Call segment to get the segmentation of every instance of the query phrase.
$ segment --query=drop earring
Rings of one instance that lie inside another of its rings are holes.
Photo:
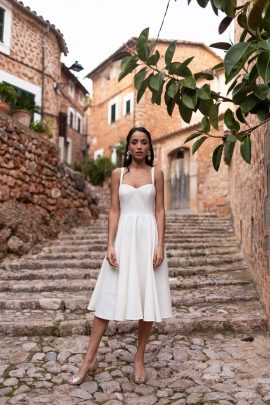
[[[129,159],[131,154],[130,153],[129,149],[126,154],[126,158]]]
[[[149,150],[147,157],[148,161],[152,160],[151,159],[151,153]]]

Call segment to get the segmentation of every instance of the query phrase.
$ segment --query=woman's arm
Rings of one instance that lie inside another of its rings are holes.
[[[164,246],[165,224],[165,220],[164,197],[164,175],[162,169],[155,169],[155,178],[156,190],[155,211],[155,215],[157,224],[158,234],[158,243],[156,247],[154,258],[154,267],[159,266],[162,262],[164,258]]]
[[[120,168],[117,168],[112,171],[111,180],[111,203],[109,211],[108,220],[108,233],[107,254],[107,258],[109,262],[112,266],[118,266],[115,255],[114,246],[114,242],[120,214],[120,208],[118,192],[120,180]]]

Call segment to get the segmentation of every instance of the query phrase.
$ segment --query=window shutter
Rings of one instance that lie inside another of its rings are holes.
[[[58,126],[59,136],[66,138],[67,136],[67,114],[63,112],[59,112],[58,117]]]

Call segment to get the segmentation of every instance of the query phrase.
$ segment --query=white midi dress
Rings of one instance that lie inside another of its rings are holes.
[[[148,183],[136,188],[128,184],[122,183],[123,174],[125,168],[121,166],[121,171],[119,191],[120,213],[114,245],[118,267],[114,267],[109,264],[105,255],[98,278],[87,309],[95,312],[96,316],[104,319],[120,321],[125,320],[140,320],[161,322],[163,318],[172,318],[172,310],[166,251],[164,247],[164,259],[160,266],[153,267],[154,250],[158,242],[158,233],[154,207],[156,191],[154,181],[154,167],[151,168],[152,183]]]

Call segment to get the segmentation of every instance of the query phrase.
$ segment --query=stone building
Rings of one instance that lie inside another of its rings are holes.
[[[240,156],[240,145],[237,141],[229,172],[229,191],[230,203],[233,221],[236,234],[241,245],[242,252],[250,268],[260,296],[261,302],[268,317],[268,321],[270,326],[270,295],[269,291],[270,279],[270,128],[269,123],[261,126],[252,134],[251,139],[252,150],[251,159],[251,163],[247,164]],[[249,122],[251,126],[259,123],[253,115]],[[239,38],[241,31],[236,25],[236,38]]]
[[[84,111],[83,99],[87,92],[76,77],[60,62],[61,54],[67,55],[68,51],[67,45],[61,32],[52,24],[41,17],[17,0],[0,0],[0,81],[13,85],[20,94],[31,96],[42,113],[34,115],[34,120],[44,119],[48,124],[53,135],[53,141],[60,146],[62,159],[70,163],[81,160],[85,152]],[[64,130],[64,118],[68,129]],[[73,113],[74,119],[70,120]],[[63,135],[63,139],[58,137]]]
[[[91,112],[92,116],[90,156],[95,158],[100,155],[110,156],[113,162],[121,164],[121,160],[117,155],[117,145],[120,139],[125,139],[130,128],[134,126],[145,126],[152,135],[155,158],[155,164],[163,169],[165,178],[165,208],[191,208],[202,212],[209,211],[225,214],[229,213],[228,196],[228,167],[222,162],[218,173],[212,168],[211,155],[214,148],[221,141],[217,139],[207,140],[193,156],[191,152],[192,145],[196,140],[184,144],[185,138],[196,130],[202,117],[199,112],[194,115],[190,124],[186,124],[176,110],[170,118],[167,112],[165,102],[160,106],[151,104],[151,92],[147,90],[140,102],[136,104],[136,93],[133,82],[133,74],[127,75],[122,81],[118,82],[120,70],[121,57],[125,51],[125,46],[122,46],[87,75],[93,82],[93,96]],[[204,44],[186,41],[178,41],[174,57],[174,61],[182,61],[190,57],[195,56],[189,66],[192,71],[196,72],[209,69],[221,62],[221,58]],[[211,83],[212,90],[224,92],[224,70],[217,70],[214,79]],[[164,58],[167,47],[171,41],[159,40],[157,46],[161,56],[159,64],[164,67]],[[225,106],[220,111],[220,127],[217,135],[223,133],[223,123],[222,116]],[[125,44],[130,48],[135,46],[136,38],[132,38]]]

